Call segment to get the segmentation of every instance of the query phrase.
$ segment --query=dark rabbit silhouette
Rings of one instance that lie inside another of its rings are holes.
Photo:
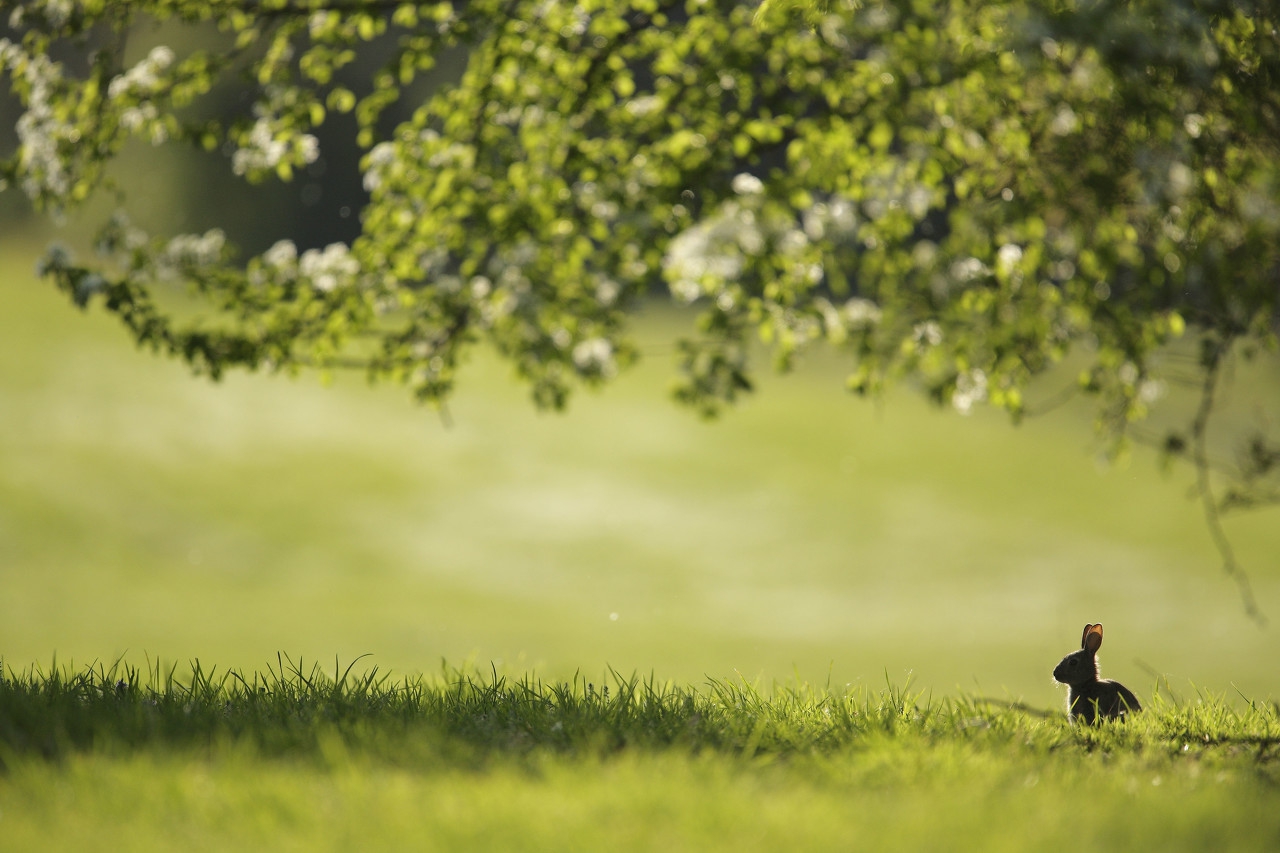
[[[1127,688],[1116,681],[1100,678],[1096,654],[1103,641],[1103,626],[1099,624],[1086,624],[1082,638],[1082,648],[1065,656],[1053,671],[1054,680],[1069,686],[1068,701],[1068,716],[1073,721],[1078,720],[1091,725],[1101,718],[1122,719],[1129,713],[1141,711],[1141,707],[1137,697]]]

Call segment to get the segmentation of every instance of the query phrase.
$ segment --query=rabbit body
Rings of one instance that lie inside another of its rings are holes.
[[[1068,715],[1071,720],[1079,720],[1087,724],[1094,724],[1099,718],[1122,719],[1129,713],[1141,711],[1141,706],[1136,696],[1127,688],[1118,682],[1100,678],[1096,652],[1101,645],[1103,633],[1101,624],[1087,624],[1082,639],[1082,648],[1065,656],[1053,671],[1054,680],[1068,685]]]

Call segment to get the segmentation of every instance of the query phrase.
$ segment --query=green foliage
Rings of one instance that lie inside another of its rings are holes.
[[[23,39],[4,43],[4,66],[28,109],[19,126],[23,144],[4,172],[40,206],[57,211],[87,199],[127,137],[232,146],[231,170],[250,181],[289,177],[318,154],[312,130],[332,111],[356,113],[370,199],[359,242],[295,260],[289,244],[239,267],[215,250],[172,265],[173,242],[104,239],[99,272],[56,257],[45,268],[79,303],[100,290],[136,337],[214,374],[229,366],[332,365],[357,334],[374,334],[379,352],[360,356],[373,374],[403,378],[427,401],[448,395],[461,348],[482,334],[514,362],[541,404],[562,405],[573,382],[605,379],[635,356],[624,335],[624,310],[661,280],[682,300],[708,304],[681,396],[709,412],[748,386],[744,340],[757,334],[772,345],[783,368],[808,344],[824,339],[852,354],[851,388],[874,392],[895,374],[919,375],[932,395],[964,409],[984,399],[1020,415],[1026,381],[1083,341],[1097,354],[1082,380],[1115,426],[1143,415],[1151,399],[1149,354],[1191,324],[1210,340],[1250,339],[1273,346],[1279,225],[1275,21],[1264,8],[1227,2],[1141,3],[765,4],[637,0],[629,3],[537,4],[230,3],[16,4],[10,20]],[[378,119],[441,50],[463,44],[471,51],[464,79],[431,97],[386,138]],[[211,305],[236,321],[224,335],[179,328],[150,306],[153,287],[167,275],[194,282]],[[226,47],[179,57],[163,45],[126,67],[126,36],[149,21],[204,25],[226,33]],[[258,92],[252,115],[196,121],[190,106],[228,74],[247,76]],[[369,42],[394,37],[395,53],[359,96],[333,78]],[[93,61],[80,70],[49,58],[55,44],[88,46]]]
[[[319,154],[313,130],[331,112],[354,112],[368,199],[358,240],[300,252],[289,240],[237,264],[219,231],[151,239],[117,215],[88,264],[54,252],[42,268],[78,305],[99,297],[138,341],[216,377],[228,368],[358,367],[408,384],[420,401],[447,400],[465,349],[483,338],[512,363],[540,406],[562,407],[575,385],[603,383],[636,358],[627,316],[656,287],[704,308],[695,337],[680,344],[683,379],[676,396],[708,415],[753,387],[749,342],[763,341],[785,371],[806,348],[823,341],[845,354],[851,391],[872,395],[900,376],[914,377],[932,398],[965,412],[985,401],[1022,417],[1027,383],[1074,350],[1088,354],[1078,387],[1098,398],[1099,421],[1121,449],[1129,424],[1144,417],[1161,392],[1160,348],[1192,329],[1211,398],[1224,357],[1275,349],[1280,289],[1280,56],[1275,8],[1232,0],[900,3],[778,1],[753,9],[734,0],[423,3],[344,2],[76,4],[47,0],[14,5],[9,23],[22,37],[0,43],[0,63],[25,106],[18,152],[0,168],[1,177],[53,214],[81,203],[103,184],[103,169],[130,137],[227,149],[232,173],[250,182],[289,178]],[[395,127],[382,120],[442,51],[464,47],[468,58],[461,80],[426,97]],[[217,30],[225,44],[179,57],[164,45],[132,58],[127,38],[155,22]],[[210,117],[197,107],[223,77],[247,80],[255,95],[249,114]],[[166,281],[189,281],[214,316],[183,322],[155,305]],[[362,51],[395,47],[359,93],[334,77]],[[1170,435],[1163,447],[1206,468],[1205,417]],[[1274,500],[1274,469],[1245,469],[1242,503]],[[52,59],[66,44],[91,58],[82,65]]]

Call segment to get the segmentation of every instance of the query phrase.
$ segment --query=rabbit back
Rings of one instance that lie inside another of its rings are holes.
[[[1136,696],[1127,688],[1118,682],[1107,679],[1100,679],[1093,681],[1071,685],[1069,692],[1069,714],[1071,718],[1089,724],[1095,723],[1099,719],[1123,719],[1127,714],[1140,711],[1141,706]]]

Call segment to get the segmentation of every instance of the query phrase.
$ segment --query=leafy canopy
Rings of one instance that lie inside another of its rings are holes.
[[[731,0],[485,0],[413,4],[364,0],[40,1],[6,5],[11,36],[0,42],[0,65],[23,104],[17,152],[0,166],[0,180],[56,216],[105,187],[104,169],[129,139],[225,151],[228,171],[249,182],[287,180],[319,154],[315,130],[330,113],[354,112],[367,203],[358,240],[302,251],[287,239],[240,263],[221,232],[150,236],[131,224],[124,207],[101,229],[91,261],[52,250],[43,269],[80,306],[96,298],[140,341],[215,377],[232,366],[281,370],[352,365],[407,383],[419,400],[444,402],[465,349],[485,339],[516,367],[539,405],[561,407],[575,385],[604,382],[637,356],[627,336],[627,313],[657,289],[702,307],[695,334],[682,342],[679,398],[709,415],[751,388],[750,344],[762,340],[783,370],[807,347],[822,341],[848,355],[850,389],[873,394],[897,377],[915,377],[933,398],[963,411],[984,401],[1022,416],[1027,382],[1075,349],[1088,361],[1079,383],[1097,397],[1101,422],[1118,438],[1159,394],[1159,348],[1192,330],[1203,370],[1205,403],[1187,428],[1166,438],[1165,450],[1192,455],[1205,474],[1206,511],[1217,521],[1203,440],[1221,365],[1230,352],[1275,347],[1280,281],[1280,40],[1274,3],[1230,0],[904,0],[773,0],[758,8]],[[130,50],[130,36],[182,26],[221,33],[218,46],[180,54],[166,45]],[[1274,499],[1275,446],[1260,440],[1234,501]],[[412,83],[446,51],[466,49],[462,78],[422,98]],[[188,282],[210,311],[193,321],[162,311],[154,297],[171,281]],[[390,59],[355,92],[341,72],[363,53],[392,45]],[[252,91],[245,113],[201,107],[226,80]]]

